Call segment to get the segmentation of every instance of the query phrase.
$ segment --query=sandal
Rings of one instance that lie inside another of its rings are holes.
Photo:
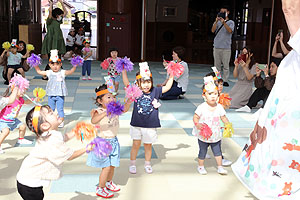
[[[137,172],[136,166],[135,165],[131,165],[130,167],[129,165],[129,172],[132,174],[136,174]]]

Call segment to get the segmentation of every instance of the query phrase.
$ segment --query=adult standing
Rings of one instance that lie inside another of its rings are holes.
[[[299,125],[300,119],[300,109],[299,105],[300,93],[300,83],[299,79],[300,75],[300,0],[282,0],[282,8],[291,36],[288,43],[293,49],[281,62],[278,69],[275,83],[270,93],[266,103],[259,116],[256,124],[250,135],[250,141],[245,146],[239,158],[232,166],[233,171],[238,178],[247,188],[254,195],[259,199],[269,200],[278,199],[293,200],[300,199],[299,149],[300,133]]]
[[[229,75],[229,64],[231,56],[231,51],[232,35],[234,31],[235,24],[234,21],[230,20],[229,17],[229,13],[230,13],[229,9],[225,6],[223,6],[220,10],[212,27],[211,30],[215,35],[213,46],[214,48],[213,47],[214,64],[221,73],[221,66],[223,65],[223,76],[224,81],[223,85],[226,87],[230,86],[229,85],[228,81]]]
[[[43,41],[42,46],[41,54],[47,54],[49,59],[50,55],[50,51],[54,49],[56,49],[59,51],[59,55],[62,55],[66,53],[66,48],[62,31],[60,27],[60,26],[63,22],[63,17],[65,17],[67,13],[67,11],[63,2],[63,0],[57,0],[61,3],[63,10],[62,9],[58,8],[53,9],[53,1],[49,0],[50,5],[49,10],[49,14],[46,22],[47,28],[47,33]],[[45,69],[46,70],[50,69],[49,65],[47,65]]]
[[[173,62],[175,62],[181,64],[183,67],[184,65],[184,71],[181,76],[177,77],[174,77],[173,85],[169,91],[165,93],[163,93],[160,99],[165,100],[171,100],[178,99],[180,96],[181,95],[185,94],[187,90],[189,79],[188,80],[189,74],[189,70],[188,65],[187,63],[183,61],[184,54],[186,49],[180,46],[176,46],[178,47],[173,48],[172,53]],[[165,86],[169,78],[167,75],[167,79],[161,84],[156,85],[159,87]],[[168,64],[167,63],[164,59],[163,65],[165,66]]]

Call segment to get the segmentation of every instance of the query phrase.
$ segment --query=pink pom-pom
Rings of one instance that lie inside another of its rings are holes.
[[[105,59],[100,65],[104,70],[107,70],[109,66],[109,62]]]
[[[212,134],[212,130],[210,128],[207,124],[203,123],[202,126],[202,127],[199,133],[200,135],[201,136],[206,139],[210,138]]]
[[[12,88],[17,86],[21,91],[21,92],[25,92],[29,87],[29,81],[25,78],[24,78],[19,74],[15,73],[14,77],[10,80],[9,84],[10,88],[11,86]]]
[[[32,69],[32,67],[39,66],[41,63],[41,58],[37,55],[33,53],[32,53],[30,57],[27,58],[27,63]]]
[[[102,138],[98,137],[96,137],[91,143],[87,145],[87,149],[90,147],[93,150],[91,150],[94,154],[100,158],[104,158],[109,156],[111,154],[112,150],[112,146],[109,141],[106,140]],[[88,150],[87,150],[87,153],[91,152]]]
[[[125,88],[125,90],[126,98],[131,100],[132,101],[137,101],[135,100],[141,97],[143,93],[141,89],[135,84],[131,84],[129,85]]]
[[[167,68],[167,72],[169,75],[178,77],[182,75],[184,71],[184,66],[178,63],[176,63],[172,61],[170,62],[169,62],[166,68]]]
[[[74,57],[71,59],[71,62],[72,66],[82,66],[84,61],[84,59],[82,57],[78,56]]]

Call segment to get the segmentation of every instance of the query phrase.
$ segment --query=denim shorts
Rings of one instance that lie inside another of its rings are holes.
[[[200,160],[204,160],[207,153],[207,150],[210,145],[211,147],[211,148],[215,157],[217,156],[221,156],[222,155],[221,148],[221,140],[217,142],[213,143],[207,143],[202,141],[198,139],[199,150],[198,157]]]
[[[10,131],[12,131],[17,128],[19,128],[22,124],[22,123],[19,119],[15,118],[14,121],[7,121],[0,119],[0,131],[1,131],[5,128],[9,128]]]
[[[113,77],[111,75],[111,79],[116,82],[120,82],[121,76],[120,75]]]
[[[111,154],[107,157],[103,158],[100,159],[97,155],[92,152],[88,154],[88,156],[86,164],[89,166],[99,168],[103,168],[111,166],[115,167],[119,167],[120,163],[120,146],[117,137],[113,137],[115,138],[110,138],[105,140],[109,141],[112,146],[112,150]]]

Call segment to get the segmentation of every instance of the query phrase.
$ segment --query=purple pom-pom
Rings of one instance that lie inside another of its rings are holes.
[[[32,53],[30,57],[27,58],[27,63],[32,69],[32,67],[39,66],[41,63],[41,58],[37,55],[33,53]]]
[[[107,117],[108,115],[111,119],[112,118],[116,116],[118,116],[122,114],[124,110],[124,105],[122,104],[118,101],[113,101],[109,103],[106,105],[107,113]]]
[[[102,138],[98,137],[96,137],[92,142],[88,144],[92,149],[91,151],[97,156],[100,158],[104,158],[109,156],[112,151],[112,146],[109,141],[106,140]],[[88,151],[87,151],[88,153],[90,152]]]
[[[124,70],[128,71],[132,71],[133,69],[133,64],[126,56],[122,59],[120,59],[116,61],[116,70],[119,74],[120,73]]]
[[[74,57],[73,57],[70,62],[71,62],[71,65],[74,66],[82,66],[83,65],[84,59],[82,57],[78,56]]]

